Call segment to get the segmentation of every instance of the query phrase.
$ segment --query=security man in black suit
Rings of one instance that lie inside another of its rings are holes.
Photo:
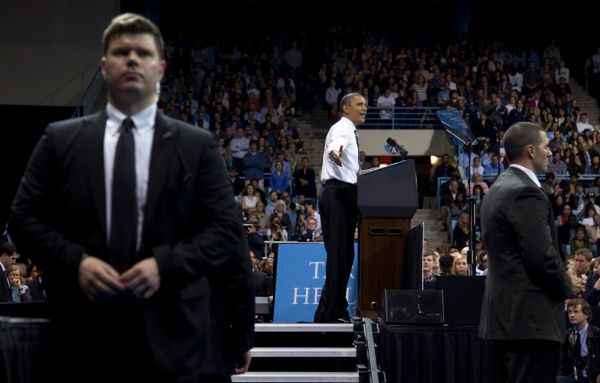
[[[479,336],[494,341],[497,357],[500,382],[554,382],[559,364],[560,349],[565,329],[564,301],[571,296],[571,285],[564,266],[565,262],[560,252],[554,220],[552,204],[542,188],[535,174],[545,172],[548,158],[551,154],[545,132],[538,124],[519,122],[509,128],[504,137],[504,146],[511,165],[494,183],[484,199],[481,208],[481,222],[485,246],[488,252],[489,266],[480,324]]]
[[[33,153],[13,203],[9,228],[15,242],[44,272],[44,284],[52,310],[56,352],[52,364],[60,381],[228,382],[231,374],[248,370],[254,327],[254,304],[247,244],[225,167],[215,141],[210,133],[164,115],[157,108],[157,89],[165,70],[163,38],[155,24],[140,15],[124,14],[114,18],[103,34],[104,54],[100,66],[108,90],[106,110],[82,118],[50,124]]]

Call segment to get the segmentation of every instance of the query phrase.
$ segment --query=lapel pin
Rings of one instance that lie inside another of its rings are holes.
[[[171,138],[173,134],[173,132],[172,131],[168,131],[161,137],[166,140],[167,139]]]

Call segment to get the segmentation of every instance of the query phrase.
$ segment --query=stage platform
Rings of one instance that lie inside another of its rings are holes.
[[[233,376],[233,382],[340,382],[377,383],[386,381],[390,383],[420,382],[425,383],[486,383],[495,381],[494,353],[491,346],[477,337],[477,326],[417,325],[389,325],[366,318],[355,318],[351,324],[315,324],[309,323],[287,324],[256,323],[256,341],[249,374]],[[52,348],[46,343],[49,321],[45,319],[0,317],[0,381],[24,383],[44,383],[43,359],[45,351]]]

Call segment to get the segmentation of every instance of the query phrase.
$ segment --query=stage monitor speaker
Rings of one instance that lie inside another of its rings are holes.
[[[444,323],[443,291],[404,290],[386,289],[383,294],[382,305],[380,314],[382,319],[388,324],[440,324]]]
[[[446,323],[451,326],[478,326],[480,322],[480,316],[485,286],[485,276],[438,276],[436,279],[437,289],[443,291]]]

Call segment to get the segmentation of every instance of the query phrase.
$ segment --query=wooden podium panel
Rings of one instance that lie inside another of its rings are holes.
[[[402,278],[405,267],[405,254],[407,234],[410,228],[410,218],[363,218],[361,227],[360,238],[359,306],[360,316],[377,317],[384,289],[402,289]]]

